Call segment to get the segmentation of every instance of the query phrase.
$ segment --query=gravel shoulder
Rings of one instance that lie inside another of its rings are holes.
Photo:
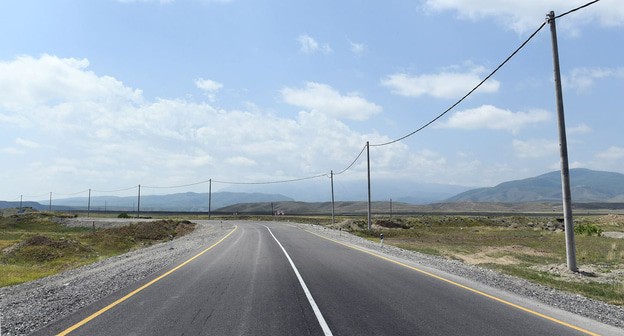
[[[192,253],[211,245],[231,230],[231,225],[217,221],[193,221],[198,224],[196,229],[188,235],[178,238],[171,242],[161,243],[113,257],[55,275],[18,285],[0,288],[1,335],[26,335],[48,324],[72,313],[164,268],[183,258],[191,255]],[[121,225],[124,221],[116,220],[112,225]],[[136,222],[135,220],[125,220],[125,224]],[[112,224],[99,223],[104,227]]]
[[[164,268],[203,248],[211,245],[230,231],[232,227],[228,222],[212,221],[193,221],[199,225],[192,233],[171,242],[158,244],[45,278],[14,286],[0,288],[1,335],[25,335],[74,312]],[[408,261],[421,267],[438,270],[480,284],[532,300],[619,328],[624,328],[624,309],[578,295],[563,292],[476,266],[468,265],[458,261],[432,256],[388,246],[381,248],[379,244],[347,233],[307,224],[287,223],[333,239]]]

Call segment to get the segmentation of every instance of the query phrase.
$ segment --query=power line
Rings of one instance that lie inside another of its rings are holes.
[[[198,185],[207,183],[211,180],[203,180],[205,181],[200,181],[198,182],[181,185],[169,186],[142,186],[142,188],[159,189],[163,189],[180,188],[185,187]]]
[[[554,19],[556,19],[567,15],[572,13],[589,6],[594,4],[600,1],[601,0],[596,0],[592,1],[583,5],[568,11],[564,13],[554,17]]]
[[[89,191],[88,189],[73,193],[60,193],[54,192],[55,195],[64,196],[72,196],[88,192]]]
[[[326,174],[321,174],[312,176],[305,177],[285,180],[270,181],[260,182],[242,182],[226,181],[212,180],[212,183],[217,183],[235,185],[257,185],[276,184],[294,182],[313,179],[323,177],[328,175]]]
[[[50,194],[48,193],[44,193],[46,194],[38,195],[31,196],[27,195],[24,195],[21,197],[26,198],[37,198],[47,196]]]
[[[377,144],[372,144],[369,146],[377,147],[389,145],[407,138],[419,132],[425,128],[431,125],[458,105],[474,92],[484,83],[490,78],[512,58],[544,27],[547,22],[543,22],[517,49],[513,52],[495,69],[464,96],[446,110],[430,121],[414,131],[402,137],[385,143]],[[555,17],[555,19],[562,17],[599,2],[601,0],[595,0],[575,8]]]
[[[128,188],[113,190],[92,190],[92,192],[107,193],[112,193],[126,191],[131,190],[137,188],[138,188],[138,184],[137,186],[133,186]]]
[[[533,33],[498,66],[487,76],[459,100],[452,105],[433,119],[414,131],[397,139],[383,143],[377,144],[371,144],[368,146],[379,147],[389,145],[403,140],[419,132],[434,123],[461,103],[473,93],[496,73],[523,48],[527,45],[530,40],[534,38],[541,29],[545,26],[547,22],[543,22]],[[215,183],[235,185],[261,185],[287,183],[313,179],[329,175],[325,174],[318,174],[318,175],[282,180],[258,182],[244,182],[212,180]],[[210,180],[196,182],[182,185],[168,186],[143,186],[144,188],[161,189],[181,188],[203,184],[210,182]],[[599,2],[601,0],[595,0],[556,16],[551,19],[557,19]],[[340,175],[351,169],[360,158],[367,146],[365,145],[353,161],[343,170],[332,175]],[[107,193],[112,193],[132,190],[139,186],[131,186],[133,187],[113,190],[91,190],[92,192]],[[46,197],[48,193],[40,195],[32,196],[24,196],[18,197],[18,199],[23,197],[30,198]],[[88,190],[68,194],[56,193],[58,195],[70,196],[80,194]]]
[[[473,93],[483,84],[488,80],[500,69],[523,48],[546,24],[546,22],[544,22],[512,53],[498,66],[487,76],[466,94],[460,99],[443,112],[430,121],[419,128],[408,134],[404,136],[394,140],[385,143],[377,144],[372,144],[369,146],[377,147],[389,145],[398,142],[407,138],[419,132],[429,126],[435,122],[454,108],[462,102],[469,96]]]
[[[337,173],[332,174],[335,175],[339,175],[345,172],[351,168],[352,168],[355,163],[356,163],[363,153],[366,148],[366,145],[364,145],[364,146],[360,152],[350,165],[341,171]]]

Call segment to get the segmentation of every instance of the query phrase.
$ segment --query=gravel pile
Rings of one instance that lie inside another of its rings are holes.
[[[607,324],[624,329],[624,308],[609,304],[582,296],[557,290],[530,282],[526,280],[502,274],[496,271],[462,263],[463,262],[406,250],[386,245],[382,249],[380,244],[343,232],[314,225],[302,224],[294,224],[300,227],[320,234],[329,238],[369,249],[414,262],[425,267],[433,268],[492,287],[532,299],[539,302]]]
[[[163,243],[144,248],[45,278],[14,286],[0,288],[1,335],[25,335],[74,312],[167,266],[179,259],[190,256],[191,253],[211,245],[231,230],[231,226],[225,223],[221,226],[220,222],[196,221],[199,225],[192,233],[170,242]]]

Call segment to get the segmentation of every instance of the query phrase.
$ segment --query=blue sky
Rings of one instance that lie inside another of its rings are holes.
[[[89,189],[112,190],[138,185],[169,186],[208,180],[252,182],[297,178],[344,170],[367,142],[380,143],[408,134],[438,115],[474,86],[537,29],[551,9],[560,14],[587,1],[550,0],[546,1],[437,0],[417,1],[206,1],[69,1],[5,1],[0,4],[0,113],[1,200],[16,200],[22,195],[69,194]],[[489,186],[558,169],[559,161],[550,35],[546,26],[518,55],[478,91],[430,127],[400,143],[371,149],[372,178],[473,186]],[[571,167],[624,172],[624,142],[621,129],[624,122],[624,8],[620,0],[605,0],[557,20]],[[365,181],[365,160],[361,160],[339,179]],[[170,192],[206,189],[204,185]]]

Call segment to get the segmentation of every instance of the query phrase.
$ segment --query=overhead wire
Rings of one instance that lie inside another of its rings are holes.
[[[379,147],[389,145],[403,140],[419,132],[432,124],[438,120],[449,112],[454,108],[461,103],[479,88],[483,84],[488,80],[524,47],[546,24],[544,21],[524,42],[501,63],[488,75],[466,94],[463,97],[453,104],[443,112],[430,121],[425,124],[412,132],[397,139],[383,143],[377,144],[370,144],[371,147]]]
[[[35,195],[31,196],[27,195],[22,195],[23,198],[37,198],[47,196],[49,195],[49,193],[45,193],[41,195]]]
[[[212,180],[204,180],[202,181],[196,182],[182,185],[166,186],[145,186],[143,185],[140,187],[144,188],[157,189],[166,189],[179,188],[193,186],[207,183],[211,181]]]
[[[81,191],[72,193],[60,193],[54,192],[55,195],[66,196],[72,196],[88,192],[89,190],[90,189],[86,189]]]
[[[366,145],[364,145],[364,146],[360,152],[350,165],[341,171],[337,173],[332,174],[334,175],[339,175],[344,173],[354,166],[355,164],[361,156],[366,148]]]
[[[537,34],[548,22],[546,20],[513,52],[487,76],[466,94],[460,99],[439,115],[419,128],[408,134],[397,139],[388,142],[377,144],[369,144],[373,147],[379,147],[389,145],[405,139],[419,132],[434,123],[462,102],[488,80],[524,47],[527,45],[530,40],[534,38]],[[601,0],[594,0],[556,16],[555,19],[562,17],[599,2]]]
[[[138,184],[137,186],[133,186],[128,188],[113,190],[92,190],[92,192],[107,193],[112,193],[126,191],[131,190],[137,188],[138,188]]]
[[[294,182],[313,179],[323,177],[327,175],[325,174],[319,174],[317,175],[312,176],[283,180],[270,181],[258,182],[240,182],[228,181],[212,180],[213,183],[227,184],[234,185],[257,185],[272,184],[276,184]]]
[[[594,4],[600,1],[601,0],[595,0],[590,2],[575,8],[564,13],[556,16],[553,18],[555,19],[566,16],[567,15]]]
[[[392,144],[403,140],[421,131],[437,121],[461,103],[471,95],[495,74],[534,38],[537,34],[548,22],[543,22],[533,33],[500,64],[473,88],[456,102],[444,111],[431,120],[415,130],[399,138],[387,142],[376,144],[367,144],[371,147],[380,147]],[[318,174],[318,175],[282,180],[258,182],[242,182],[214,180],[211,179],[182,185],[168,186],[141,186],[145,188],[164,189],[179,188],[198,185],[210,182],[234,185],[257,185],[276,184],[294,182],[313,179],[328,176],[327,174]],[[553,18],[555,19],[560,18],[599,2],[601,0],[595,0],[558,15]],[[365,145],[353,161],[343,170],[332,175],[339,175],[344,173],[352,168],[362,155],[367,146]],[[92,189],[91,191],[101,193],[113,193],[131,190],[139,187],[139,185],[131,187],[113,190],[96,190]],[[57,193],[55,194],[68,196],[75,195],[86,192],[86,190],[75,193],[67,194]],[[32,196],[26,196],[22,195],[21,197],[32,198],[43,197],[49,195],[47,194]]]

